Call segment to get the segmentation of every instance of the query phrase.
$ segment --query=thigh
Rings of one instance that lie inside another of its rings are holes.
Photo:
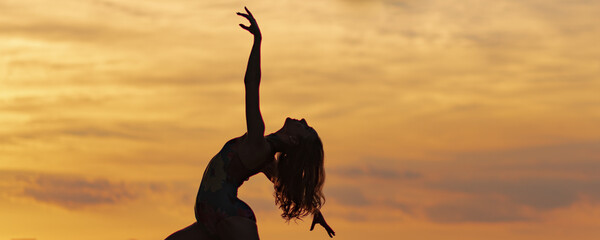
[[[178,231],[172,234],[165,239],[166,240],[214,240],[211,236],[206,233],[199,227],[197,221],[189,226]]]
[[[217,231],[219,236],[222,240],[258,240],[259,238],[257,226],[256,222],[248,218],[239,216],[232,216],[226,218],[219,222],[217,227]]]

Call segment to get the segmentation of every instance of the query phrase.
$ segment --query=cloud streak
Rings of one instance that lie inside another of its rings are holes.
[[[561,209],[566,209],[581,201],[589,201],[600,204],[600,195],[597,190],[600,185],[600,180],[590,181],[554,178],[531,178],[514,180],[498,179],[474,179],[459,181],[450,179],[446,179],[431,185],[433,191],[439,190],[467,196],[466,199],[441,201],[425,209],[425,216],[433,221],[447,223],[476,222],[492,222],[537,221],[542,213],[546,213]]]
[[[159,197],[163,201],[172,204],[190,204],[189,195],[194,195],[181,192],[188,187],[186,183],[178,182],[172,182],[162,183],[146,181],[119,181],[101,177],[90,177],[81,175],[12,170],[0,170],[0,188],[4,193],[1,197],[27,199],[44,204],[48,204],[74,211],[79,211],[104,206],[115,207]]]
[[[459,154],[456,159],[448,162],[447,169],[452,165],[464,168],[456,172],[440,174],[445,176],[439,179],[426,179],[424,187],[434,192],[441,192],[462,197],[437,202],[431,206],[425,208],[425,216],[434,221],[447,223],[470,222],[490,222],[537,221],[543,213],[567,209],[583,202],[600,203],[600,195],[597,190],[600,186],[600,180],[597,176],[598,154],[599,149],[597,141],[570,143],[499,151]]]
[[[8,171],[4,170],[2,173],[2,186],[14,197],[30,199],[40,203],[45,203],[73,210],[106,205],[114,205],[133,200],[139,196],[139,192],[122,182],[117,182],[102,178],[90,178],[82,176],[22,171]]]
[[[70,209],[75,209],[103,205],[111,205],[134,199],[134,195],[125,188],[123,184],[109,182],[105,179],[95,179],[91,180],[80,178],[74,178],[50,176],[42,176],[37,177],[31,185],[26,186],[23,190],[23,196],[34,199],[39,202],[47,203],[56,205]]]
[[[335,175],[345,178],[361,178],[370,179],[393,180],[409,180],[418,179],[423,177],[421,173],[409,170],[405,170],[403,171],[388,167],[383,166],[367,165],[369,164],[361,166],[343,166],[332,169],[329,172]]]
[[[505,202],[500,199],[488,198],[478,198],[474,199],[457,201],[447,201],[425,209],[425,213],[428,219],[435,222],[451,224],[456,223],[491,223],[514,222],[523,222],[532,220],[531,216],[525,213],[524,209],[520,206]]]

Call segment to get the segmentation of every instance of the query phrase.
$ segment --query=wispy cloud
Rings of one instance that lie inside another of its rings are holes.
[[[598,156],[600,153],[600,141],[593,139],[585,141],[570,141],[559,143],[544,144],[539,146],[523,147],[501,150],[463,152],[452,156],[460,165],[465,166],[484,169],[491,174],[498,175],[514,173],[525,173],[543,175],[548,175],[568,177],[574,179],[595,179],[595,172],[600,171],[600,164]]]
[[[0,197],[9,198],[16,198],[29,199],[39,203],[54,205],[66,209],[78,211],[103,206],[112,206],[114,207],[138,201],[161,197],[163,201],[178,204],[189,204],[190,200],[185,197],[192,194],[182,194],[181,189],[181,183],[163,183],[144,181],[133,181],[113,180],[101,177],[90,177],[82,175],[39,172],[31,171],[7,170],[2,170],[0,180],[0,189],[5,193]]]
[[[124,201],[131,200],[134,196],[122,184],[116,183],[112,183],[104,179],[98,179],[90,180],[79,178],[70,178],[50,176],[38,176],[31,185],[26,186],[23,190],[23,196],[31,198],[37,201],[52,204],[71,209],[75,209],[90,206],[115,204]]]
[[[379,166],[367,164],[365,165],[341,166],[329,170],[329,173],[345,178],[360,178],[371,179],[394,180],[409,180],[421,178],[422,174],[418,172],[409,170],[401,170],[393,169],[396,167],[384,166]]]
[[[147,10],[138,6],[132,6],[125,4],[113,1],[103,0],[92,0],[91,2],[100,6],[113,10],[137,17],[150,17],[155,16],[159,13],[154,12],[150,12]]]
[[[367,198],[361,191],[359,188],[350,186],[334,186],[327,189],[326,193],[336,200],[337,203],[350,206],[362,206],[369,205],[370,201]]]
[[[596,140],[575,143],[571,142],[559,144],[492,151],[480,151],[472,153],[449,154],[446,160],[433,162],[400,160],[370,157],[370,161],[380,165],[360,165],[337,167],[329,171],[336,180],[328,193],[337,202],[351,206],[359,212],[363,209],[387,209],[389,213],[397,211],[413,218],[422,218],[441,223],[496,223],[540,221],[544,215],[571,208],[579,204],[600,202],[600,196],[597,190],[600,185],[600,180],[597,176],[598,154],[599,148]],[[402,171],[392,163],[396,162],[409,170]],[[428,199],[422,201],[415,199]]]
[[[560,209],[566,209],[581,201],[600,202],[600,196],[596,190],[600,184],[599,180],[594,181],[553,178],[535,178],[511,180],[489,178],[491,179],[474,179],[458,181],[450,179],[444,179],[432,186],[433,191],[439,190],[461,195],[465,199],[440,201],[432,206],[424,208],[427,218],[439,222],[501,222],[524,221],[537,221],[545,213]]]
[[[440,223],[465,223],[469,222],[474,223],[487,223],[510,222],[520,222],[533,220],[527,213],[524,208],[506,201],[502,201],[502,199],[488,198],[476,198],[472,199],[455,201],[446,201],[434,206],[430,207],[425,210],[425,215],[429,220]]]
[[[50,204],[70,209],[78,209],[96,206],[117,204],[135,199],[139,194],[133,189],[122,182],[116,182],[101,178],[90,178],[82,176],[42,173],[38,172],[18,171],[5,171],[2,171],[2,185],[12,197],[20,197],[34,200],[38,202]]]
[[[500,195],[509,201],[519,205],[541,210],[551,210],[570,206],[580,199],[581,196],[587,196],[591,200],[600,201],[600,197],[595,189],[600,184],[600,180],[593,181],[587,180],[580,180],[553,178],[527,178],[514,180],[502,179],[471,179],[467,181],[454,180],[446,179],[441,182],[434,185],[434,187],[448,191],[464,193],[482,196],[487,196]]]
[[[431,206],[425,208],[426,216],[434,221],[445,222],[480,222],[528,221],[537,220],[542,214],[562,209],[567,209],[578,203],[585,202],[600,203],[600,196],[597,190],[600,185],[600,179],[596,176],[598,161],[597,154],[599,150],[597,141],[561,144],[500,151],[486,152],[459,155],[457,159],[447,162],[448,168],[454,165],[454,172],[438,173],[436,175],[446,176],[436,180],[432,179],[425,180],[425,187],[431,191],[436,192],[440,191],[462,197],[457,199],[451,198],[447,201],[438,201]]]

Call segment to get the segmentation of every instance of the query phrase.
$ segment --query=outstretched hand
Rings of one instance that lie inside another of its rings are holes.
[[[333,230],[326,222],[323,216],[320,212],[321,211],[317,211],[314,215],[310,230],[311,232],[314,228],[314,227],[317,223],[321,225],[326,230],[328,235],[332,238],[335,236],[335,232]]]
[[[246,26],[242,24],[239,24],[242,28],[248,31],[252,34],[253,34],[255,38],[261,39],[262,38],[260,30],[255,19],[250,11],[245,7],[244,8],[246,12],[246,13],[237,12],[237,16],[238,15],[242,16],[249,20],[250,24],[250,26]]]

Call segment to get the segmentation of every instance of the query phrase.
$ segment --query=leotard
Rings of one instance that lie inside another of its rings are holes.
[[[204,229],[211,235],[216,236],[218,223],[229,216],[240,216],[255,221],[257,220],[251,208],[244,202],[237,197],[238,189],[250,176],[257,174],[268,161],[267,161],[260,167],[256,169],[247,169],[243,164],[237,151],[237,147],[246,135],[229,140],[215,156],[210,161],[204,173],[197,195],[195,207],[195,216],[199,226]],[[275,136],[269,135],[265,139],[272,140]]]

